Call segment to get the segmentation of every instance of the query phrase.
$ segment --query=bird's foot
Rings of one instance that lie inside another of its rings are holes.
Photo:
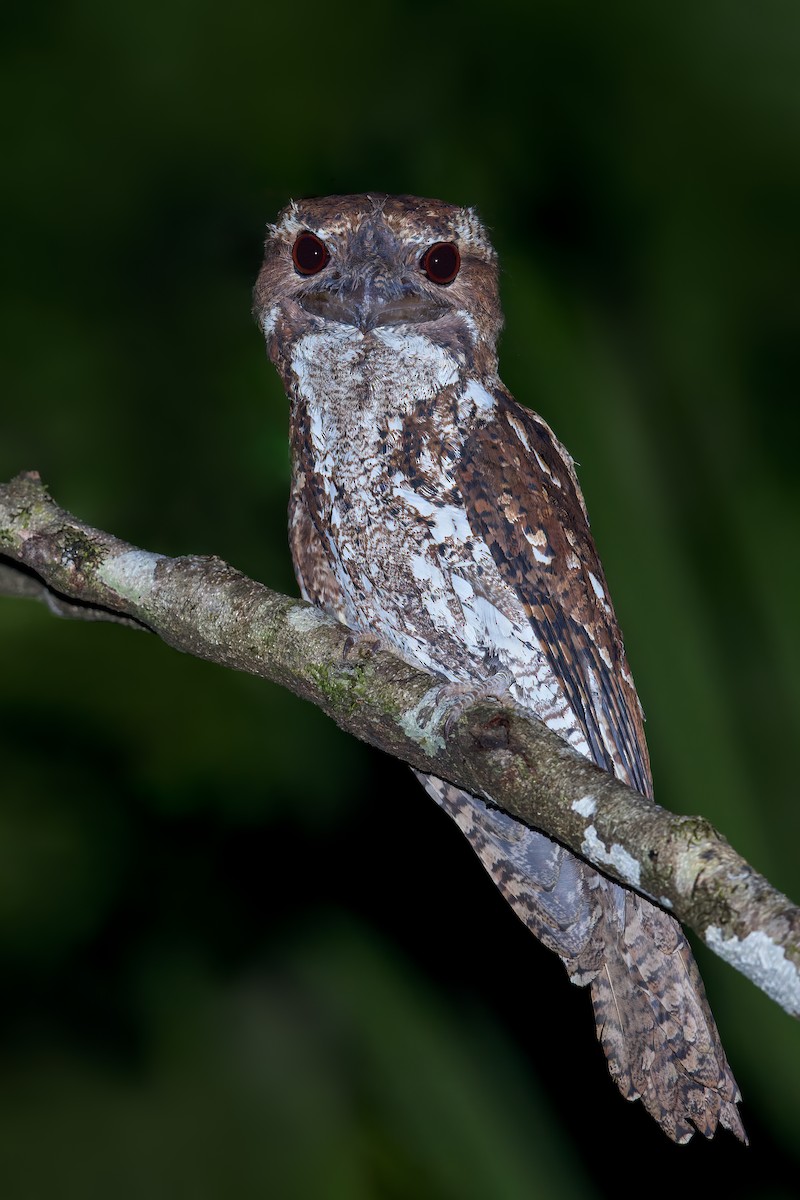
[[[449,709],[444,725],[445,736],[449,736],[459,718],[467,708],[481,700],[493,699],[499,702],[514,702],[509,692],[514,680],[513,674],[504,667],[493,672],[482,681],[465,683],[447,682],[437,689],[436,698],[437,707],[441,706]]]
[[[363,631],[353,630],[346,638],[343,646],[342,657],[345,663],[355,651],[357,657],[369,657],[377,651],[386,648],[386,643],[377,635],[369,631]]]

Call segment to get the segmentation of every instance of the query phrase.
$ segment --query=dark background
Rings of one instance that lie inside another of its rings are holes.
[[[575,456],[645,709],[658,798],[674,810],[705,813],[776,884],[799,899],[796,758],[800,717],[798,411],[799,11],[795,3],[386,3],[379,5],[41,2],[3,8],[1,110],[3,114],[0,479],[37,467],[60,502],[86,520],[156,552],[217,554],[276,588],[295,591],[285,539],[287,405],[248,312],[265,224],[291,196],[365,190],[405,191],[478,205],[500,250],[507,329],[500,352],[503,380],[553,424]],[[59,622],[32,603],[0,601],[0,1188],[4,1200],[193,1197],[468,1200],[676,1193],[688,1185],[752,1198],[796,1195],[800,1098],[798,1024],[702,947],[697,954],[744,1101],[749,1151],[727,1135],[677,1148],[608,1081],[586,997],[513,918],[459,837],[401,766],[352,742],[310,707],[267,685],[187,658],[130,629]]]

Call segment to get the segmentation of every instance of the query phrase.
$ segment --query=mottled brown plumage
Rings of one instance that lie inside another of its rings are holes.
[[[495,253],[473,211],[415,197],[359,196],[322,198],[288,206],[269,231],[254,307],[291,402],[293,477],[289,537],[302,593],[354,628],[371,632],[404,657],[439,674],[448,684],[480,686],[502,669],[513,696],[582,753],[648,796],[652,787],[640,707],[570,456],[541,418],[515,403],[497,377],[496,341],[501,324]],[[599,1038],[622,1095],[642,1102],[673,1140],[687,1141],[696,1128],[710,1137],[720,1123],[745,1138],[735,1104],[739,1097],[688,945],[676,921],[644,898],[614,883],[550,839],[442,780],[420,775],[422,784],[459,826],[512,908],[544,944],[560,955],[573,982],[590,988]]]
[[[545,423],[498,389],[496,419],[475,432],[466,444],[458,475],[471,527],[482,535],[502,576],[519,596],[553,670],[561,682],[596,763],[619,775],[644,795],[652,795],[648,756],[639,701],[626,662],[620,633],[609,600],[603,570],[594,545],[571,460]],[[541,553],[536,558],[530,554],[534,544]]]

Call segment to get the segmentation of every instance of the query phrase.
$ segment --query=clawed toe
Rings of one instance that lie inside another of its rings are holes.
[[[452,682],[445,683],[437,690],[436,704],[450,709],[444,723],[445,736],[449,736],[462,713],[473,704],[484,699],[493,699],[499,702],[510,699],[509,690],[513,682],[513,675],[505,669],[499,669],[477,684]]]
[[[343,661],[347,660],[354,650],[369,656],[386,645],[377,635],[368,631],[352,631],[346,638],[343,646],[342,655]]]

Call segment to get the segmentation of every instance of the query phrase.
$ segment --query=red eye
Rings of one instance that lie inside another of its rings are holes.
[[[326,266],[330,257],[328,250],[322,241],[314,234],[306,231],[298,235],[292,249],[292,260],[297,271],[301,274],[307,276],[316,274]]]
[[[427,249],[422,258],[420,264],[423,271],[432,282],[441,285],[446,285],[452,282],[460,270],[460,254],[456,244],[449,242],[437,242]]]

